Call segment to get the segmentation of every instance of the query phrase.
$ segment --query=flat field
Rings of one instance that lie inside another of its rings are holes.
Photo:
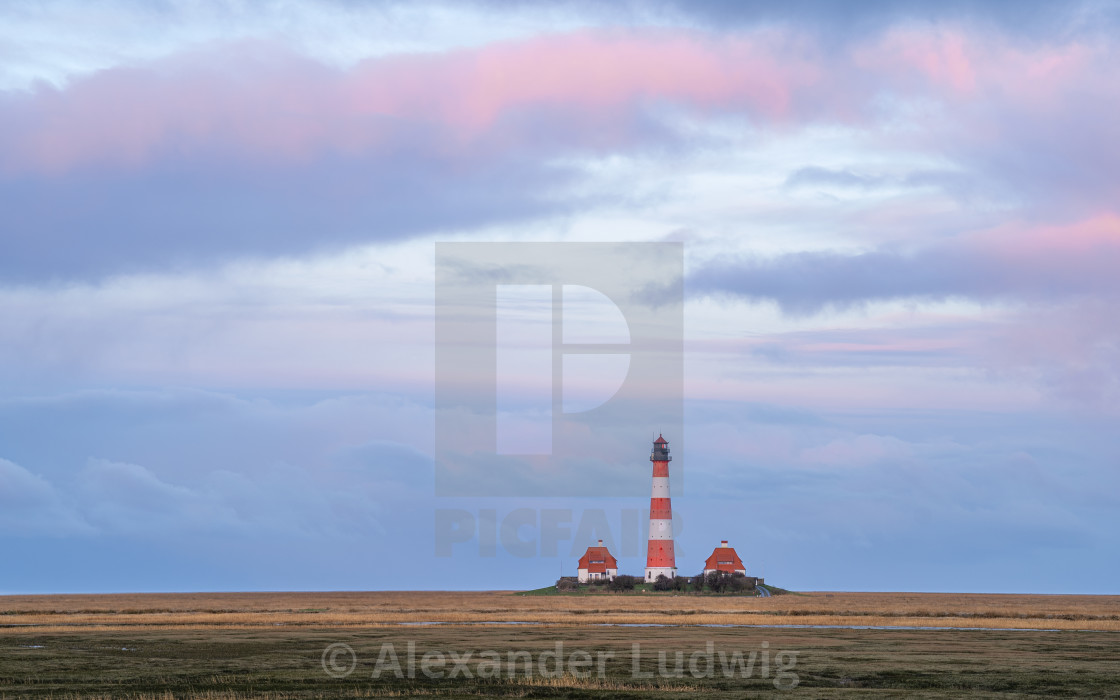
[[[1120,596],[1069,596],[878,593],[815,593],[759,598],[656,594],[560,596],[518,595],[507,592],[376,592],[26,596],[0,596],[0,698],[176,698],[479,697],[865,697],[1120,697]]]
[[[706,625],[839,625],[1120,631],[1120,596],[814,592],[763,598],[736,596],[654,594],[588,595],[521,595],[510,592],[333,592],[325,593],[211,593],[28,596],[0,596],[0,629],[10,630],[28,626],[45,632],[81,628],[101,631],[139,629],[301,627],[363,628],[404,623],[446,623],[527,622],[570,625],[633,624]]]

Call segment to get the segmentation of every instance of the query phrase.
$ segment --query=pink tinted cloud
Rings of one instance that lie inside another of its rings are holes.
[[[1099,252],[1103,250],[1120,250],[1120,215],[1110,211],[1104,211],[1075,223],[1043,224],[1025,228],[1010,225],[999,227],[980,236],[979,243],[995,249],[1003,249],[1017,255],[1037,257],[1045,257],[1057,251],[1069,251],[1083,254]]]
[[[575,145],[603,130],[624,141],[633,111],[666,102],[703,110],[738,108],[768,120],[784,118],[790,111],[794,92],[816,83],[819,71],[808,62],[779,57],[762,39],[721,39],[688,33],[597,33],[559,35],[440,54],[399,56],[367,61],[348,71],[333,71],[265,45],[242,46],[213,53],[182,56],[152,67],[109,69],[62,90],[45,88],[31,94],[0,97],[0,124],[6,171],[61,172],[92,162],[136,167],[162,155],[208,150],[240,152],[267,159],[298,159],[322,151],[362,153],[420,137],[428,148],[456,149],[488,137],[509,144],[510,117],[571,120],[578,125]]]
[[[1092,67],[1102,61],[1100,52],[1075,44],[1026,50],[960,31],[895,31],[845,53],[826,56],[809,42],[771,31],[740,35],[707,34],[681,30],[596,31],[555,35],[434,54],[402,55],[368,60],[347,71],[332,70],[269,45],[255,44],[196,52],[149,66],[110,69],[60,90],[45,88],[31,93],[0,96],[0,169],[8,173],[59,173],[93,163],[137,168],[162,157],[216,153],[271,162],[305,159],[322,153],[375,154],[386,149],[415,148],[452,155],[477,147],[481,150],[589,146],[625,147],[640,138],[638,117],[668,105],[702,115],[734,111],[760,123],[798,124],[819,121],[874,125],[873,100],[884,92],[967,104],[1007,103],[1008,109],[1061,109],[1068,89],[1087,80],[1111,96],[1117,89],[1102,85]],[[974,116],[961,129],[996,132],[983,118]],[[941,134],[941,125],[932,123],[923,126]]]
[[[1120,280],[1115,273],[1120,267],[1120,215],[1110,211],[1105,211],[1079,221],[1059,224],[1038,224],[1008,223],[965,239],[962,244],[971,256],[988,260],[993,273],[1005,276],[1004,283],[1011,288],[1036,290],[1041,295],[1049,291],[1120,294]]]
[[[1120,215],[1105,209],[1085,219],[1066,224],[1045,224],[1019,220],[911,249],[887,248],[858,253],[831,251],[802,251],[765,258],[754,256],[714,261],[690,271],[689,287],[692,294],[775,300],[788,313],[813,314],[832,308],[840,309],[893,299],[967,299],[1050,305],[1090,298],[1120,300]]]
[[[981,34],[956,28],[909,27],[892,30],[878,40],[853,49],[851,57],[853,67],[877,75],[879,84],[897,89],[908,85],[912,90],[917,87],[952,99],[1013,100],[1020,103],[1033,102],[1036,107],[1050,103],[1067,86],[1088,83],[1102,84],[1093,69],[1107,58],[1108,51],[1074,41],[1060,45],[1026,46],[1011,43],[999,34]]]
[[[63,172],[83,165],[101,163],[137,167],[165,155],[186,155],[204,149],[268,153],[280,158],[295,157],[330,144],[339,116],[330,109],[340,76],[313,63],[256,47],[242,47],[217,54],[182,55],[154,67],[109,69],[62,90],[45,88],[29,96],[12,95],[0,102],[0,135],[9,156],[4,163],[5,171]]]
[[[970,94],[976,89],[977,75],[977,48],[961,31],[943,31],[934,33],[912,29],[891,31],[879,44],[857,49],[854,53],[854,61],[856,65],[876,72],[885,71],[896,74],[900,79],[908,79],[916,72],[935,85],[946,87],[959,93]],[[892,59],[888,64],[883,61],[888,55]]]

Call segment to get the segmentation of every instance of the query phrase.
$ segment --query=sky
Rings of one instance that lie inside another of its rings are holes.
[[[14,2],[0,4],[0,594],[133,591],[489,589],[536,588],[573,573],[584,548],[605,533],[625,572],[642,573],[649,444],[634,444],[634,497],[452,498],[435,489],[435,248],[441,242],[678,243],[683,247],[683,435],[675,436],[685,488],[673,498],[680,572],[694,574],[719,540],[730,539],[751,572],[788,589],[1120,593],[1120,328],[1120,119],[1120,3],[890,2],[409,3],[172,1]],[[452,520],[467,537],[440,539]]]

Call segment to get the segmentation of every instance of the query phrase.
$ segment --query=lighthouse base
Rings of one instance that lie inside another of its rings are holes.
[[[676,577],[676,571],[675,567],[651,567],[646,569],[646,582],[654,582],[661,574],[671,579]]]

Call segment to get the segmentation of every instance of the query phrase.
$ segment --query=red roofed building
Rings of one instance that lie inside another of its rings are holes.
[[[603,545],[603,540],[598,540],[598,546],[590,546],[578,562],[578,582],[583,583],[600,579],[612,580],[616,577],[618,572],[617,561]]]
[[[720,546],[716,548],[706,561],[704,572],[705,575],[711,572],[716,571],[732,574],[736,572],[746,575],[744,565],[734,549],[728,546],[728,541],[721,541]]]

